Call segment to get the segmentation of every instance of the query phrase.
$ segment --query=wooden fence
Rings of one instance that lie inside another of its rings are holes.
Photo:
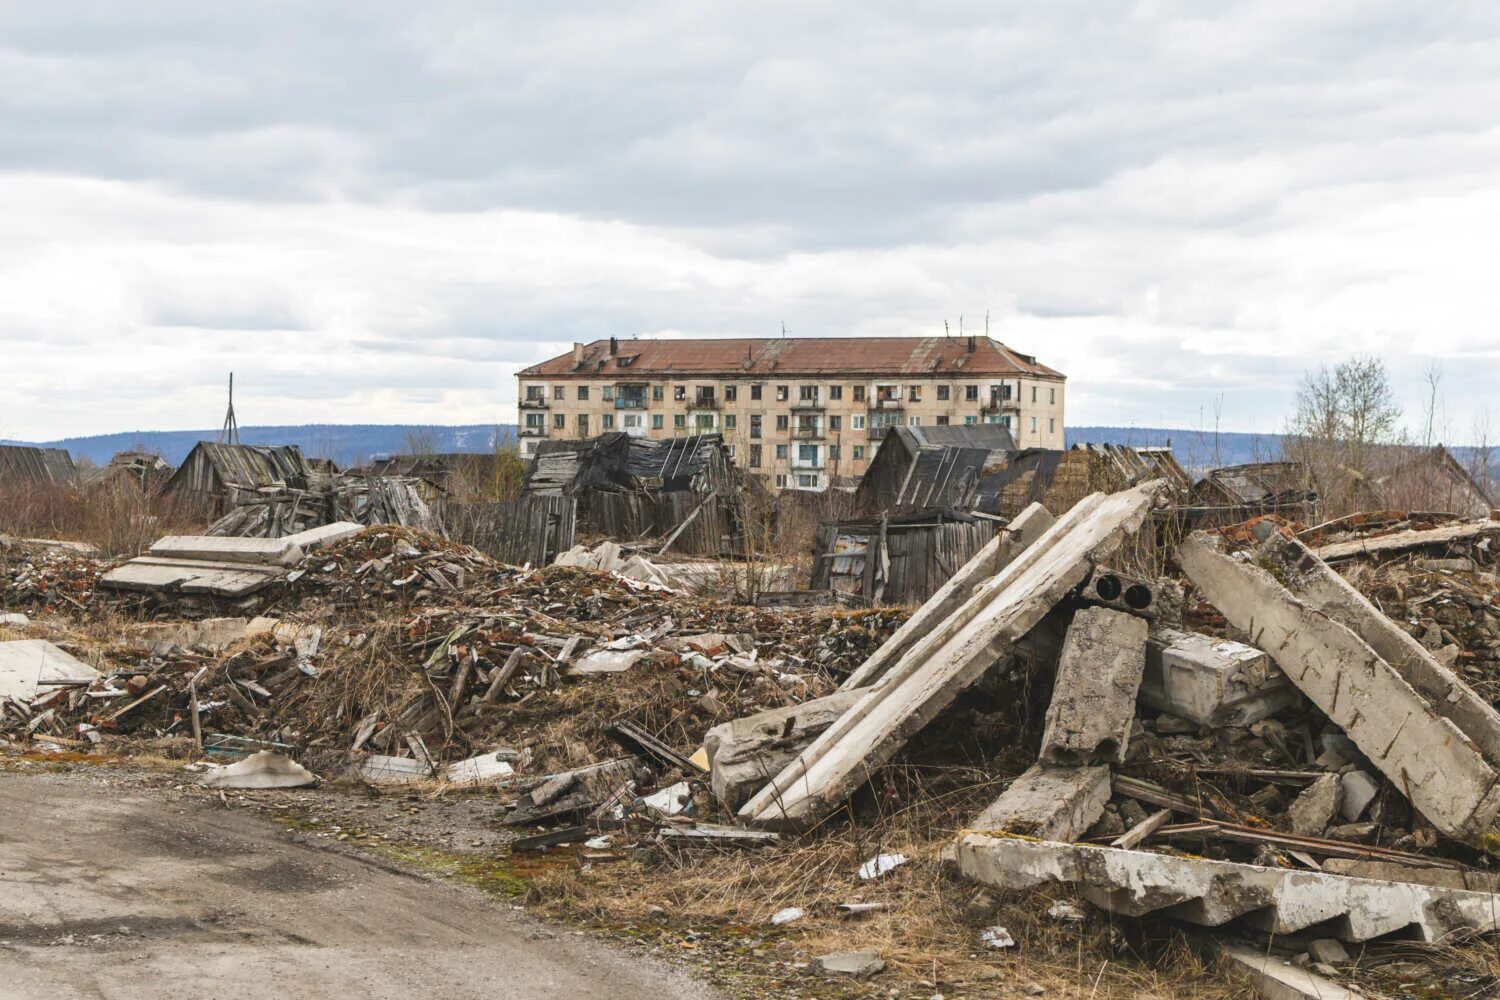
[[[509,501],[469,504],[448,503],[443,510],[452,539],[474,546],[494,558],[509,564],[540,566],[549,565],[558,553],[573,547],[576,521],[576,502],[573,497],[532,495]]]

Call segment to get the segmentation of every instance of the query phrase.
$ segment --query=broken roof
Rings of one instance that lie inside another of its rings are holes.
[[[0,445],[0,485],[7,486],[45,484],[64,484],[72,482],[77,474],[70,454],[64,449],[17,445]]]
[[[1024,376],[1063,380],[1063,374],[988,337],[852,337],[844,338],[725,338],[598,340],[518,372],[521,378],[615,376],[622,379],[692,375],[729,377],[888,376]]]
[[[545,441],[540,444],[527,475],[525,489],[530,493],[562,495],[587,490],[618,492],[651,488],[665,492],[694,489],[704,492],[726,492],[731,486],[730,464],[721,434],[711,434],[659,440],[631,436],[623,432],[613,432],[590,439]]]
[[[1194,488],[1195,502],[1219,500],[1233,504],[1262,504],[1280,502],[1301,497],[1309,493],[1307,471],[1300,463],[1283,461],[1244,464],[1211,470]]]
[[[168,492],[186,488],[199,492],[209,492],[221,486],[254,489],[276,486],[306,487],[310,469],[299,448],[295,445],[279,446],[242,445],[211,442],[198,442],[165,486]],[[214,483],[204,474],[211,469],[219,482]]]

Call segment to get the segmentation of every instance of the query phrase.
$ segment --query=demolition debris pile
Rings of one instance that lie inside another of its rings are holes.
[[[1329,978],[1354,974],[1344,946],[1399,937],[1445,943],[1500,927],[1493,858],[1500,850],[1500,580],[1494,569],[1500,522],[1376,514],[1307,529],[1270,516],[1177,539],[1167,490],[1153,481],[1115,494],[1091,494],[1056,518],[1038,503],[1024,509],[917,610],[745,609],[632,578],[612,551],[572,554],[591,568],[510,568],[443,539],[401,527],[356,528],[277,562],[276,581],[257,591],[253,608],[215,597],[245,617],[156,620],[105,637],[80,609],[126,598],[96,593],[79,556],[11,555],[0,589],[4,608],[48,608],[77,633],[41,645],[35,622],[0,660],[0,730],[14,740],[82,746],[113,737],[183,736],[210,750],[272,750],[376,785],[426,781],[499,787],[511,824],[536,827],[516,849],[579,843],[630,824],[642,843],[762,847],[848,823],[873,825],[905,787],[891,776],[904,764],[979,770],[1001,781],[985,802],[959,789],[903,806],[931,810],[963,878],[1006,893],[1063,884],[1097,907],[1126,918],[1163,918],[1255,944],[1227,952],[1262,978],[1302,982],[1305,995],[1341,995]],[[180,585],[164,585],[150,608],[160,618],[203,606]],[[1292,969],[1274,956],[1317,950],[1317,969]],[[294,773],[264,757],[247,781]]]

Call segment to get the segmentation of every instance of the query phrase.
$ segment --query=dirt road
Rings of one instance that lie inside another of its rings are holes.
[[[655,1000],[709,1000],[716,995],[677,970],[531,920],[494,904],[477,893],[404,874],[346,854],[307,845],[291,834],[249,815],[153,797],[80,775],[19,775],[0,772],[0,997],[64,999],[202,996],[233,998],[404,998],[418,996],[506,998],[651,996]]]

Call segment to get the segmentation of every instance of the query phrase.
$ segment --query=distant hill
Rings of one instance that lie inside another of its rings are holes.
[[[330,458],[343,468],[377,457],[410,452],[416,445],[424,452],[486,452],[494,449],[497,432],[501,446],[515,445],[516,425],[347,425],[315,424],[295,426],[253,426],[240,428],[240,442],[247,444],[276,445],[295,444],[309,457]],[[169,463],[177,466],[197,442],[218,440],[218,429],[190,431],[135,431],[41,442],[5,442],[37,444],[68,449],[75,459],[84,458],[102,466],[118,451],[137,450],[160,453]]]
[[[1091,427],[1069,427],[1064,430],[1068,447],[1081,443],[1111,443],[1141,447],[1170,445],[1177,460],[1191,472],[1200,472],[1216,467],[1277,460],[1282,456],[1281,434],[1225,432],[1218,433],[1168,428],[1117,427],[1095,426]]]

